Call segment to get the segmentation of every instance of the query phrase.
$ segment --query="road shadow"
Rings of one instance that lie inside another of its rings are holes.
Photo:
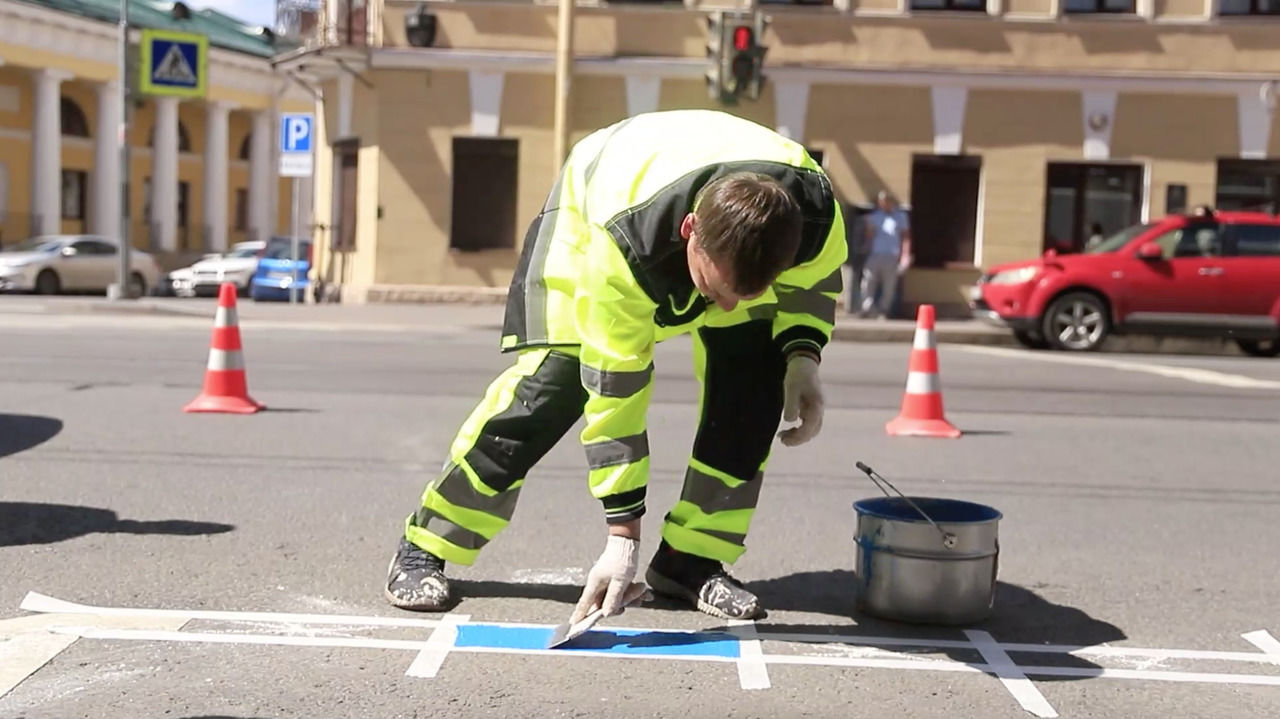
[[[269,413],[318,413],[322,410],[311,408],[302,408],[274,407],[269,406],[262,409],[261,411]]]
[[[30,449],[47,441],[60,433],[63,427],[62,420],[43,416],[0,413],[0,458]]]
[[[55,543],[94,533],[162,534],[186,536],[217,534],[233,531],[234,525],[173,519],[169,520],[143,521],[122,519],[112,510],[93,507],[40,503],[0,502],[0,547]]]
[[[583,591],[582,585],[510,582],[491,580],[450,580],[459,589],[456,593],[460,599],[473,598],[514,598],[544,600],[576,605]]]
[[[1115,625],[1092,616],[1077,608],[1051,602],[1030,589],[997,580],[992,614],[982,622],[961,626],[914,624],[881,619],[857,611],[855,604],[855,573],[849,569],[798,573],[777,578],[746,583],[746,588],[756,594],[767,609],[832,615],[854,621],[855,625],[809,624],[777,624],[764,620],[757,623],[761,633],[839,634],[921,639],[944,639],[965,640],[964,629],[986,630],[1000,643],[1089,646],[1128,639],[1126,633]],[[1041,653],[1011,652],[1019,664],[1099,670],[1099,665],[1080,657],[1063,653]],[[975,650],[966,648],[944,649],[921,647],[913,653],[944,654],[957,662],[984,663]],[[1036,676],[1036,681],[1065,681],[1095,678],[1088,676]],[[909,648],[890,647],[896,651],[913,651]]]

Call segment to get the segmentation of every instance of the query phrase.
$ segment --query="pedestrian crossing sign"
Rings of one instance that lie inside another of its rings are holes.
[[[205,35],[145,28],[142,32],[140,52],[140,91],[146,94],[186,97],[202,97],[206,95],[208,40]]]

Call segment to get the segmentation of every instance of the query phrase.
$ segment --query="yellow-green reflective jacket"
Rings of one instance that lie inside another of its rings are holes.
[[[575,143],[545,206],[529,227],[508,297],[502,343],[505,350],[552,345],[579,354],[583,386],[589,391],[581,440],[586,446],[592,493],[604,502],[609,521],[620,521],[642,515],[648,472],[648,449],[645,418],[651,392],[654,344],[704,325],[724,326],[752,319],[771,319],[779,348],[786,354],[797,349],[820,350],[830,339],[847,248],[843,219],[828,178],[801,145],[755,123],[719,111],[681,110],[638,115],[597,131]],[[746,169],[776,178],[797,198],[804,215],[802,238],[795,265],[782,273],[768,292],[726,313],[697,292],[690,276],[680,226],[701,187],[720,176]]]

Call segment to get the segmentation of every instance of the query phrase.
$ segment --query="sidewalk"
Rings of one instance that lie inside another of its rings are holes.
[[[258,303],[243,299],[237,301],[238,314],[242,322],[266,321],[295,324],[302,328],[312,324],[345,325],[355,330],[411,331],[444,326],[498,330],[501,325],[504,306],[498,303],[429,303],[319,304]],[[0,314],[82,314],[101,313],[121,315],[134,314],[211,319],[216,312],[216,300],[203,298],[146,298],[129,301],[113,301],[100,297],[60,297],[0,296]],[[839,313],[833,336],[834,341],[887,342],[911,342],[915,332],[915,320],[866,320]],[[938,342],[1011,346],[1015,342],[1008,332],[971,320],[939,320],[935,323]]]
[[[367,331],[410,332],[444,328],[467,328],[499,332],[505,305],[488,298],[482,301],[411,303],[317,304],[259,303],[242,298],[237,303],[239,317],[244,323],[263,322],[279,327]],[[188,318],[193,322],[213,322],[217,301],[211,298],[146,298],[129,301],[112,301],[102,297],[57,297],[0,295],[0,314],[49,315],[101,314]],[[1213,355],[1243,355],[1234,344],[1214,339],[1136,336],[1112,336],[1103,347],[1102,352]],[[832,341],[910,343],[915,333],[915,320],[875,320],[861,319],[839,312]],[[1019,347],[1011,332],[974,320],[937,319],[934,333],[938,343]]]

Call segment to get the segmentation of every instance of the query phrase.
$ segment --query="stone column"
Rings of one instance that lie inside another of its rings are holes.
[[[204,230],[207,234],[204,240],[204,248],[212,253],[227,250],[228,214],[228,117],[233,104],[225,102],[214,102],[207,105],[203,187]]]
[[[31,168],[32,188],[31,207],[33,227],[32,234],[58,234],[61,230],[61,122],[60,87],[61,83],[72,78],[71,74],[61,70],[43,69],[34,73],[34,99],[32,155]]]
[[[179,113],[179,98],[162,96],[154,99],[155,107],[155,122],[153,154],[153,170],[151,180],[151,225],[154,230],[153,243],[156,249],[171,251],[177,250],[178,178],[179,141],[178,131]]]
[[[274,225],[271,221],[270,211],[272,193],[269,185],[275,178],[271,164],[271,141],[273,136],[270,111],[259,111],[254,113],[250,156],[249,217],[250,239],[265,241],[271,236]]]
[[[118,143],[121,126],[121,108],[120,85],[118,81],[111,81],[97,85],[97,117],[95,137],[95,155],[90,203],[92,209],[90,232],[119,240],[122,208],[120,155]]]

